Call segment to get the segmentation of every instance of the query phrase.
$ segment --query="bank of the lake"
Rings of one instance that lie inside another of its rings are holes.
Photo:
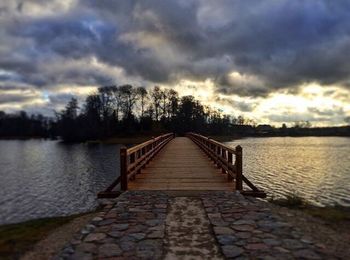
[[[93,216],[97,214],[95,211],[90,213],[81,214],[62,217],[44,218],[37,219],[15,224],[4,225],[0,226],[0,259],[7,260],[14,259],[18,259],[30,251],[34,250],[36,257],[29,257],[33,254],[28,254],[29,259],[49,259],[57,251],[69,240],[70,240],[73,234],[77,232],[87,224]],[[38,257],[39,254],[49,256],[47,257]]]
[[[133,145],[137,144],[142,143],[149,140],[153,138],[155,136],[147,135],[142,135],[140,136],[127,136],[129,137],[124,136],[112,137],[104,139],[98,140],[91,140],[85,142],[88,144],[118,144],[129,145]]]
[[[21,223],[0,226],[0,259],[12,259],[32,260],[41,259],[49,259],[57,254],[73,237],[77,233],[84,228],[88,228],[89,222],[94,218],[104,214],[99,210],[90,213],[59,217],[33,220]],[[305,230],[304,235],[308,236],[324,247],[326,252],[345,258],[350,253],[347,244],[350,232],[350,213],[350,208],[320,207],[313,206],[306,203],[302,205],[293,203],[286,199],[278,202],[266,204],[274,214],[278,215],[298,229]]]

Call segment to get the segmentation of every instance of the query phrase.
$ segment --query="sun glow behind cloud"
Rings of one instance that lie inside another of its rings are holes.
[[[150,87],[156,85],[175,89],[182,95],[193,95],[204,103],[236,117],[240,115],[253,119],[258,123],[291,124],[295,121],[308,120],[314,125],[343,125],[345,118],[350,116],[350,61],[349,20],[350,3],[337,1],[331,4],[327,0],[291,2],[287,0],[275,1],[208,1],[196,0],[186,1],[178,0],[126,1],[30,0],[26,1],[12,0],[3,0],[0,5],[0,110],[13,111],[21,109],[53,115],[53,109],[61,109],[74,94],[81,102],[99,86],[128,84]]]
[[[341,92],[341,88],[335,87],[322,87],[315,83],[300,86],[299,93],[289,93],[283,90],[271,94],[264,98],[258,97],[241,97],[237,95],[231,95],[217,94],[215,91],[215,84],[212,79],[208,79],[203,82],[198,82],[187,80],[183,80],[178,84],[174,85],[172,88],[178,91],[183,95],[192,95],[196,97],[205,104],[209,105],[226,113],[233,116],[242,115],[259,123],[265,123],[279,126],[283,123],[287,123],[287,125],[293,125],[295,122],[305,120],[310,121],[314,126],[343,125],[343,115],[350,115],[350,96],[341,100],[334,97],[334,93]],[[235,76],[242,77],[236,74]],[[332,114],[333,118],[329,117]]]

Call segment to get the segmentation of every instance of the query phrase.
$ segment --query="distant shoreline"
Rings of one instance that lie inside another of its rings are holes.
[[[12,136],[0,137],[0,140],[21,140],[25,141],[30,140],[36,140],[40,139],[47,140],[60,141],[64,143],[76,143],[99,144],[136,144],[144,142],[151,139],[154,136],[148,135],[144,136],[143,134],[139,136],[129,136],[131,137],[123,136],[119,136],[102,139],[82,141],[66,142],[62,141],[61,139],[57,137],[53,138],[49,137],[31,136],[30,137],[26,136]],[[350,137],[350,135],[341,135],[337,134],[333,135],[288,135],[266,134],[254,134],[252,135],[213,135],[207,136],[213,139],[222,142],[227,142],[240,139],[247,138],[259,138],[280,137]]]

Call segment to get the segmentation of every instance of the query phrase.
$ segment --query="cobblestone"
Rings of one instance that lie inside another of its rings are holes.
[[[197,258],[206,254],[212,254],[212,259],[334,259],[335,257],[326,254],[326,246],[312,239],[276,214],[272,213],[267,202],[252,198],[247,199],[238,193],[232,192],[203,192],[195,198],[183,197],[176,199],[162,192],[152,191],[129,191],[124,193],[118,198],[107,202],[103,212],[96,217],[78,233],[73,238],[59,253],[55,259],[103,259],[107,258],[116,259],[182,259],[188,254],[192,255],[197,254]],[[215,243],[215,249],[211,248]]]
[[[221,218],[228,223],[233,232],[229,232],[226,225],[219,226],[217,221],[213,221],[213,232],[220,245],[222,251],[226,258],[249,259],[311,259],[330,258],[322,253],[322,248],[315,245],[308,239],[300,239],[303,235],[296,230],[293,226],[285,222],[278,216],[271,212],[267,202],[252,198],[247,199],[238,193],[230,192],[209,192],[202,195],[203,204],[209,220],[211,223],[215,215],[215,220]]]
[[[131,259],[135,258],[148,259],[161,259],[163,252],[163,241],[165,230],[164,228],[168,202],[168,196],[160,192],[141,192],[126,192],[116,199],[112,200],[104,207],[103,214],[92,219],[90,224],[88,225],[80,232],[79,237],[75,236],[59,254],[57,259],[103,259],[107,258],[124,259]]]

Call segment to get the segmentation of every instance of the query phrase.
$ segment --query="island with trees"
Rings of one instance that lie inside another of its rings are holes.
[[[55,113],[55,118],[49,118],[42,115],[28,115],[24,110],[14,114],[7,114],[0,110],[0,138],[30,138],[34,137],[51,138],[59,138],[67,142],[78,142],[90,140],[101,140],[118,136],[155,135],[165,132],[174,132],[180,135],[190,131],[197,132],[211,136],[228,136],[236,138],[250,136],[350,136],[350,126],[346,125],[338,127],[312,127],[308,121],[297,122],[289,128],[284,123],[280,128],[265,124],[257,125],[254,121],[241,116],[229,115],[203,104],[193,96],[180,96],[174,89],[164,89],[156,86],[149,90],[144,87],[135,87],[128,85],[99,87],[96,92],[87,96],[83,104],[78,104],[77,98],[72,98],[63,110]]]

